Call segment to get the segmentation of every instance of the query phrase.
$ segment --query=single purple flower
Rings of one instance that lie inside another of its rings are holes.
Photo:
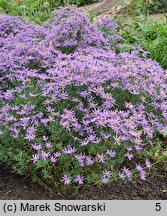
[[[90,140],[86,139],[82,141],[81,140],[81,145],[79,146],[84,146],[88,145],[89,141]]]
[[[129,160],[132,160],[134,157],[134,155],[129,153],[128,151],[125,155],[127,157],[128,157]]]
[[[126,178],[126,176],[123,171],[122,173],[120,172],[119,172],[119,177],[123,180],[127,179]]]
[[[69,144],[66,149],[65,147],[63,150],[63,152],[66,154],[72,154],[76,152],[76,148],[74,147],[72,148]]]
[[[40,155],[39,154],[36,154],[32,155],[31,161],[32,159],[33,161],[33,163],[39,162],[38,161],[40,157]]]
[[[101,154],[97,154],[97,156],[99,163],[104,163],[106,159],[104,154],[103,153]]]
[[[50,153],[48,153],[42,150],[41,154],[42,160],[46,161],[46,160],[50,155]]]
[[[150,161],[148,160],[150,159],[146,159],[146,165],[149,170],[152,166]]]
[[[78,175],[75,179],[74,181],[77,183],[78,181],[79,184],[83,184],[84,178],[83,176]]]
[[[55,154],[54,152],[54,157],[57,158],[61,156],[61,153],[60,152],[56,152]]]
[[[130,178],[132,177],[132,173],[129,168],[124,167],[124,169],[123,170],[127,177]]]
[[[71,181],[70,177],[69,177],[66,175],[65,174],[62,178],[62,183],[63,181],[65,185],[67,185],[71,183]]]
[[[146,173],[143,169],[143,171],[140,171],[140,179],[145,181],[146,179]]]
[[[45,145],[45,146],[47,149],[52,148],[52,144],[49,142],[48,141]]]
[[[48,139],[46,136],[42,136],[42,139],[40,139],[46,142]]]
[[[27,133],[25,137],[25,139],[28,139],[26,140],[31,141],[35,139],[35,134],[31,133]]]
[[[57,161],[56,157],[51,156],[50,159],[50,160],[52,163],[56,163],[58,160]]]
[[[87,156],[86,158],[86,162],[88,166],[93,165],[94,164],[94,160],[90,157]]]
[[[48,122],[50,122],[50,119],[48,118],[45,118],[41,119],[41,121],[45,127],[46,125],[47,127]]]
[[[114,156],[115,158],[116,154],[114,151],[110,150],[107,149],[107,150],[106,154],[113,158]]]
[[[35,142],[35,144],[32,144],[32,147],[33,149],[38,151],[42,149],[42,148],[41,144],[38,144],[38,146]]]
[[[109,178],[111,177],[111,172],[106,170],[104,171],[102,171],[103,176]]]
[[[84,167],[82,166],[84,166],[84,162],[85,158],[86,158],[84,154],[80,153],[81,154],[77,155],[74,156],[77,161],[79,162],[80,166]]]
[[[141,172],[143,171],[143,169],[140,164],[136,164],[136,169]]]
[[[110,179],[105,176],[104,175],[101,179],[101,182],[105,184],[108,183],[109,180]]]

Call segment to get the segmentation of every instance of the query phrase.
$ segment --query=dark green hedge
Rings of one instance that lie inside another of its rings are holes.
[[[150,11],[153,12],[157,13],[160,12],[167,12],[167,0],[152,0],[153,4],[150,8]]]
[[[74,4],[79,6],[89,4],[91,3],[101,1],[99,0],[62,0],[63,3],[67,3],[66,2],[70,4]]]

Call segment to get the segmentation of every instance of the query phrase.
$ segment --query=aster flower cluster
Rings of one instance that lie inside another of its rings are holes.
[[[143,151],[151,149],[155,144],[154,137],[164,129],[167,119],[167,86],[166,82],[167,74],[154,60],[139,57],[136,51],[129,53],[116,53],[110,45],[120,38],[103,33],[101,29],[116,29],[117,25],[111,19],[103,20],[96,19],[92,24],[83,10],[73,8],[65,8],[55,11],[53,18],[40,26],[24,22],[19,18],[0,14],[0,20],[2,24],[0,30],[0,146],[6,152],[8,159],[19,167],[24,165],[24,171],[40,173],[52,182],[62,182],[66,185],[72,184],[107,183],[116,177],[123,179],[131,179],[135,170],[141,179],[145,181],[147,172],[151,167],[151,160],[143,155]],[[20,156],[21,164],[16,155]]]
[[[56,10],[54,13],[54,17],[45,23],[44,24],[43,26],[47,28],[48,33],[45,41],[47,44],[47,46],[49,46],[53,49],[60,50],[65,53],[69,53],[73,51],[74,50],[79,50],[83,48],[90,47],[100,47],[106,45],[106,49],[107,47],[106,40],[103,36],[102,32],[98,31],[98,30],[95,24],[92,24],[89,20],[88,16],[85,12],[84,14],[82,9],[70,8],[64,8],[60,10]]]
[[[99,30],[103,33],[103,35],[107,41],[110,46],[111,49],[116,48],[120,46],[120,42],[123,40],[119,34],[118,35],[118,30],[119,26],[118,25],[114,20],[114,19],[109,16],[105,16],[103,17],[96,17],[94,20],[94,24],[98,29]]]

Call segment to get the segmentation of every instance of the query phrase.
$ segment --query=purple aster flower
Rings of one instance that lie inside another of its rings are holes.
[[[74,131],[79,131],[81,129],[81,125],[77,122],[73,122],[75,123],[72,123],[73,129],[74,127]]]
[[[107,133],[101,132],[101,134],[104,139],[109,139],[107,138],[111,137],[111,135]]]
[[[106,159],[104,154],[103,153],[101,154],[97,154],[98,162],[100,163],[104,163]]]
[[[13,136],[12,137],[15,139],[17,139],[19,137],[20,129],[15,128],[12,130],[16,133],[11,135]]]
[[[62,177],[62,183],[63,181],[65,185],[67,185],[71,183],[71,180],[69,176],[65,175]]]
[[[4,95],[4,99],[9,100],[13,100],[14,96],[13,95],[13,91],[11,90],[7,90]]]
[[[80,184],[83,184],[84,178],[83,176],[79,175],[75,178],[74,182],[78,183],[77,182]]]
[[[41,119],[41,122],[45,125],[43,126],[47,126],[48,122],[50,122],[50,119],[48,118],[45,118]]]
[[[35,139],[35,134],[31,133],[27,133],[25,137],[25,139],[28,139],[26,140],[31,141]]]
[[[33,163],[39,162],[38,161],[40,157],[40,155],[39,154],[36,154],[32,155],[31,161],[32,159],[33,161]]]
[[[108,178],[105,176],[104,175],[101,179],[101,182],[105,184],[109,182],[109,178]]]
[[[48,153],[42,150],[41,154],[42,160],[46,161],[46,160],[50,155],[50,153]]]
[[[135,145],[136,152],[137,151],[141,151],[143,148],[141,146],[137,145]]]
[[[129,160],[132,160],[134,157],[134,155],[129,153],[128,151],[125,155],[127,157],[128,157]]]
[[[116,136],[115,138],[113,135],[113,137],[115,141],[114,145],[115,144],[120,145],[121,143],[121,138]]]
[[[128,146],[127,149],[128,151],[132,151],[133,149],[133,148]]]
[[[39,118],[42,118],[44,114],[41,112],[37,114],[38,119]]]
[[[106,170],[104,171],[102,171],[103,176],[109,178],[111,177],[111,172]]]
[[[94,134],[90,134],[87,139],[89,142],[92,141],[93,141],[97,138],[96,137]]]
[[[115,157],[116,155],[116,153],[114,151],[110,150],[107,149],[107,150],[106,154],[110,156],[111,157]]]
[[[36,97],[40,94],[34,94],[30,92],[29,95],[31,97]]]
[[[130,178],[132,177],[132,173],[129,168],[124,167],[124,169],[123,170],[127,177]]]
[[[56,157],[51,156],[50,159],[50,160],[52,163],[56,163],[58,160],[57,161]]]
[[[149,170],[152,166],[151,163],[147,157],[146,161],[146,165]]]
[[[100,143],[102,139],[97,137],[95,138],[97,139],[91,141],[93,142],[91,143],[98,144]]]
[[[126,175],[122,172],[123,173],[119,172],[119,177],[123,180],[127,179],[126,178]]]
[[[49,116],[49,122],[54,122],[55,120],[54,121],[54,116]]]
[[[47,149],[52,148],[52,144],[49,142],[48,141],[45,145],[45,146]]]
[[[32,126],[28,128],[27,127],[27,132],[30,133],[34,134],[33,133],[38,129],[33,126],[35,125]]]
[[[71,154],[75,153],[77,149],[74,147],[73,148],[69,145],[66,147],[68,148],[64,148],[63,151],[65,154]]]
[[[84,166],[84,161],[86,157],[84,154],[80,153],[81,154],[77,155],[74,156],[77,161],[79,162],[80,166],[84,167],[82,166]]]
[[[48,106],[46,108],[49,113],[55,112],[54,111],[54,109],[52,107]]]
[[[143,169],[140,164],[136,164],[136,169],[141,172],[143,171]]]
[[[88,166],[90,166],[94,164],[94,160],[90,157],[87,156],[86,158],[86,162]]]
[[[79,146],[84,146],[88,145],[89,141],[90,140],[86,139],[82,141],[81,140],[81,145]]]
[[[146,173],[143,169],[141,172],[140,170],[140,179],[145,181],[146,179]]]
[[[15,139],[19,138],[19,134],[17,132],[16,134],[12,134],[12,137]]]
[[[61,153],[60,152],[56,152],[55,154],[54,152],[54,157],[57,158],[61,156]]]
[[[46,136],[42,136],[42,139],[40,139],[46,142],[48,139]]]
[[[35,142],[35,144],[32,144],[32,147],[33,149],[38,151],[42,149],[42,148],[41,144],[38,144],[38,146]]]

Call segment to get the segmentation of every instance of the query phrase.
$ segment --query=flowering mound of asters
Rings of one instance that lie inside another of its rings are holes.
[[[86,14],[81,9],[71,8],[65,8],[56,11],[53,18],[40,27],[25,22],[16,17],[0,15],[0,68],[0,145],[1,149],[0,160],[10,165],[19,173],[28,173],[34,178],[39,178],[52,188],[61,182],[65,184],[100,184],[110,182],[117,178],[126,179],[138,175],[142,180],[146,179],[147,172],[151,167],[151,161],[145,153],[155,146],[155,136],[164,129],[167,118],[167,104],[166,100],[167,86],[166,82],[167,74],[155,61],[145,58],[140,58],[135,52],[118,54],[113,50],[109,48],[111,42],[120,38],[112,36],[118,33],[114,30],[105,34],[99,30],[104,29],[117,28],[112,19],[102,20],[97,19],[94,23],[90,22]]]

